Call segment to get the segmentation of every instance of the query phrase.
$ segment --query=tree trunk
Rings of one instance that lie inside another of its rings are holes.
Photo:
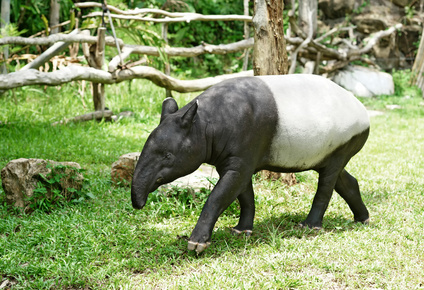
[[[2,0],[1,3],[1,14],[0,25],[0,29],[4,29],[10,22],[10,0]],[[8,46],[5,46],[2,51],[3,55],[3,59],[4,61],[1,65],[1,69],[0,73],[3,74],[7,74],[7,65],[6,67],[8,56],[9,58],[9,53]],[[2,31],[3,37],[8,36],[3,33]]]
[[[411,83],[416,85],[422,90],[423,94],[423,99],[424,97],[424,76],[423,78],[424,70],[424,38],[422,35],[421,38],[418,51],[412,68],[413,76]]]
[[[244,52],[245,56],[244,57],[243,66],[242,70],[245,71],[248,69],[249,57],[249,55],[250,49],[245,49]],[[244,22],[244,39],[247,40],[250,38],[250,30],[249,26],[247,22]],[[249,0],[244,0],[244,14],[245,16],[249,16]]]
[[[50,32],[50,34],[55,34],[59,32],[59,27],[53,28],[51,28],[59,24],[60,16],[60,4],[58,0],[51,0],[50,3],[50,8],[49,25],[51,29]]]
[[[299,23],[298,24],[302,31],[307,35],[308,35],[310,30],[310,25],[312,25],[312,29],[313,35],[311,36],[315,36],[317,31],[317,19],[318,1],[316,0],[299,0],[299,17],[298,19]]]
[[[283,13],[284,5],[283,0],[255,0],[255,5],[253,21],[255,32],[254,38],[255,38],[253,58],[253,69],[255,75],[273,75],[288,74],[288,60],[284,36],[283,19]]]
[[[254,38],[255,38],[253,57],[253,69],[255,75],[280,75],[288,73],[288,59],[284,37],[283,16],[284,3],[283,0],[255,0],[254,14],[253,21],[255,32]],[[296,179],[293,173],[288,174],[274,173],[264,170],[262,173],[263,178],[270,179],[280,179],[284,182],[289,185],[296,183]]]

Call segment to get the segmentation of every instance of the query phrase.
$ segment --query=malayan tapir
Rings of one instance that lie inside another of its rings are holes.
[[[264,169],[279,172],[298,172],[312,169],[319,173],[318,185],[311,209],[306,219],[301,225],[313,228],[320,228],[334,188],[348,204],[357,222],[368,223],[369,213],[361,198],[357,180],[344,169],[349,160],[364,146],[369,134],[370,123],[366,109],[352,94],[326,78],[313,75],[296,75],[242,77],[223,81],[209,88],[181,109],[173,98],[163,100],[160,124],[151,133],[144,146],[134,172],[131,189],[132,206],[136,209],[143,209],[150,192],[154,191],[160,186],[195,171],[203,162],[215,165],[220,178],[207,200],[188,242],[188,249],[199,253],[210,245],[213,228],[219,216],[237,198],[240,204],[240,216],[238,225],[233,228],[233,232],[251,234],[255,210],[252,174]]]

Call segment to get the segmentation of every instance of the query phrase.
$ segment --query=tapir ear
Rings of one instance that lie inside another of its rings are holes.
[[[173,98],[169,97],[164,100],[162,105],[162,109],[160,122],[162,122],[165,118],[167,116],[174,113],[178,110],[178,106],[176,102]]]
[[[197,101],[193,103],[184,114],[182,117],[182,126],[185,127],[190,127],[194,121],[195,116],[197,112],[198,106],[198,101],[196,100]]]

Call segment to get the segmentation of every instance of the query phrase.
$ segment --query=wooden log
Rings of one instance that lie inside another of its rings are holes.
[[[42,66],[47,62],[53,57],[57,55],[66,49],[70,44],[71,43],[65,42],[57,42],[48,49],[45,51],[40,55],[33,61],[29,63],[20,70],[37,69]],[[68,35],[76,35],[78,32],[78,30],[74,30]]]
[[[88,35],[80,34],[73,35],[67,34],[57,33],[59,34],[54,34],[46,37],[30,38],[22,37],[18,36],[12,37],[6,37],[0,38],[0,45],[12,44],[19,45],[52,45],[58,42],[77,43],[84,43],[95,44],[97,41],[97,37]],[[112,36],[105,37],[105,42],[107,46],[116,46],[115,40]],[[121,47],[125,44],[121,39],[118,39],[118,42]]]
[[[59,32],[59,26],[58,28],[60,16],[60,2],[57,0],[50,0],[50,9],[49,24],[50,32],[51,34],[55,34]]]
[[[424,96],[424,89],[422,86],[422,82],[424,66],[424,37],[421,37],[421,38],[418,51],[412,68],[413,76],[412,74],[411,84],[414,84],[418,86],[423,92],[423,98]]]
[[[253,17],[241,15],[204,15],[196,13],[179,13],[182,15],[177,17],[173,18],[168,17],[164,18],[140,17],[131,15],[111,14],[112,18],[124,20],[131,20],[147,22],[160,23],[169,23],[186,22],[188,23],[192,21],[242,21],[251,22]],[[85,18],[102,17],[104,13],[100,12],[93,12],[89,14],[82,17]]]
[[[363,47],[359,49],[353,49],[348,51],[347,53],[347,57],[349,58],[355,56],[359,56],[369,52],[374,46],[376,44],[377,44],[378,40],[386,36],[390,35],[396,31],[402,28],[402,24],[399,23],[391,27],[386,30],[380,31],[373,34],[368,38],[368,43]]]
[[[1,12],[0,25],[0,29],[2,29],[9,25],[10,21],[10,0],[2,0],[1,3]],[[9,49],[6,45],[2,50],[4,62],[1,65],[0,73],[5,74],[7,74],[7,68],[6,66],[7,60],[9,56]]]
[[[248,39],[239,41],[234,43],[227,44],[213,45],[204,43],[198,46],[190,48],[176,47],[166,47],[162,49],[163,54],[164,52],[169,57],[194,57],[199,55],[208,53],[215,54],[224,54],[231,53],[243,50],[249,48],[253,47],[254,43],[253,37]],[[160,56],[158,47],[143,46],[141,45],[124,45],[122,52],[122,58],[125,59],[131,54],[142,54],[154,56]],[[113,71],[117,68],[120,61],[119,56],[115,56],[109,64],[109,71]]]
[[[101,70],[103,66],[104,62],[105,52],[105,39],[106,27],[99,27],[97,32],[98,36],[98,40],[95,46],[94,57],[95,68]],[[100,111],[104,110],[105,106],[105,93],[104,84],[100,83],[93,82],[92,87],[92,92],[94,108],[96,111]]]
[[[53,126],[60,124],[65,124],[71,122],[82,122],[94,120],[100,121],[101,119],[111,120],[113,113],[111,110],[104,110],[102,111],[97,111],[77,116],[73,118],[68,119],[64,119],[64,120],[52,123]]]
[[[166,75],[154,68],[146,66],[136,66],[129,69],[121,70],[111,73],[93,68],[72,65],[50,73],[42,72],[32,69],[10,73],[6,75],[0,75],[0,89],[9,89],[31,85],[47,85],[54,86],[74,81],[83,80],[106,84],[112,84],[137,78],[142,79],[147,79],[161,87],[183,93],[191,92],[202,91],[224,80],[237,77],[246,76],[253,76],[252,70],[231,74],[227,74],[195,80],[179,80]]]
[[[250,51],[247,47],[244,51],[243,68],[242,66],[243,71],[246,71],[248,69],[249,59],[249,53]],[[244,39],[247,40],[250,38],[250,30],[249,26],[247,22],[244,22]],[[244,11],[244,15],[249,16],[249,0],[245,0],[243,1]]]
[[[171,18],[180,18],[193,16],[197,16],[202,15],[197,13],[175,12],[169,12],[164,10],[152,8],[138,8],[127,10],[122,10],[111,5],[107,5],[107,8],[111,11],[117,14],[130,16],[139,15],[153,14],[158,15],[162,15]],[[75,7],[80,8],[101,8],[103,7],[101,3],[93,2],[84,2],[80,3],[74,3]],[[227,16],[234,16],[238,17],[244,15],[209,15],[205,17],[213,18],[219,16],[218,20],[222,20],[219,18],[227,18]],[[241,19],[237,19],[235,20],[251,21],[252,17],[241,17]]]

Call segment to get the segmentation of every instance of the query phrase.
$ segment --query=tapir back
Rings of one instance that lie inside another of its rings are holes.
[[[301,170],[311,169],[339,147],[343,145],[353,138],[369,129],[369,118],[365,108],[352,94],[331,81],[322,77],[311,75],[288,75],[283,77],[279,76],[267,76],[259,77],[270,88],[278,110],[278,124],[275,132],[270,150],[269,166],[284,168],[291,168]]]

